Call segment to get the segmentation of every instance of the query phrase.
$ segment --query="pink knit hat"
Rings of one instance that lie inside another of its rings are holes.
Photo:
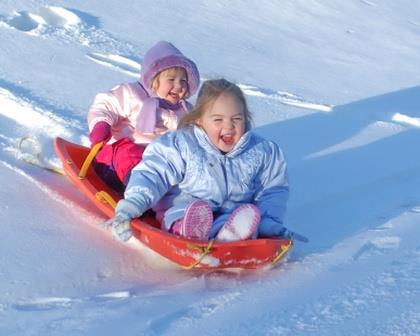
[[[189,88],[187,96],[185,98],[192,96],[198,90],[200,79],[198,69],[194,62],[186,57],[171,43],[164,41],[160,41],[150,49],[148,51],[145,55],[141,67],[141,77],[140,81],[144,88],[148,91],[149,95],[153,95],[151,87],[153,78],[160,72],[166,69],[174,67],[179,67],[184,68],[187,74],[188,88]]]

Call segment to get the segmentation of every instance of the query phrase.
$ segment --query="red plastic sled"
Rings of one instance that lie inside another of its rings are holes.
[[[156,252],[186,269],[198,268],[207,269],[224,269],[228,268],[253,269],[273,265],[283,257],[292,245],[292,240],[275,238],[250,240],[224,243],[199,241],[176,236],[160,229],[160,225],[154,217],[149,215],[145,215],[138,219],[134,219],[131,223],[134,236],[144,244]],[[81,169],[90,151],[87,147],[75,144],[58,137],[54,143],[55,151],[62,162],[64,171],[77,188],[81,190],[109,219],[114,216],[114,205],[122,196],[108,187],[97,175],[91,166],[89,167],[84,178],[79,177]]]

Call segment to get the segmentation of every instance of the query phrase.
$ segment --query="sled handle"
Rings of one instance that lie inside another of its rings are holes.
[[[105,191],[98,191],[95,195],[96,199],[97,199],[102,202],[105,203],[109,204],[114,210],[117,204],[110,194]]]
[[[79,173],[79,177],[80,179],[84,179],[86,176],[88,169],[92,162],[95,157],[103,145],[105,143],[102,141],[93,146],[90,151],[85,160],[81,168]]]
[[[285,254],[290,248],[292,245],[292,240],[289,240],[287,244],[281,246],[278,252],[278,254],[272,261],[272,265],[276,264]]]
[[[196,266],[201,262],[204,258],[205,257],[211,253],[212,248],[214,241],[214,239],[213,239],[211,240],[210,240],[207,246],[203,247],[192,244],[188,244],[187,247],[190,249],[195,250],[193,249],[198,250],[202,253],[191,265],[187,266],[183,266],[184,269],[189,270],[193,269]]]

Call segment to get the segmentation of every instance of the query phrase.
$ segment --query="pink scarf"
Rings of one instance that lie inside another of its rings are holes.
[[[156,97],[148,97],[143,101],[143,105],[141,109],[137,118],[136,125],[136,131],[143,133],[153,133],[155,130],[157,122],[157,113],[158,108],[168,109],[171,110],[176,111],[182,108],[184,111],[189,112],[190,108],[187,104],[185,100],[181,100],[176,104],[172,104],[168,102],[163,99]]]

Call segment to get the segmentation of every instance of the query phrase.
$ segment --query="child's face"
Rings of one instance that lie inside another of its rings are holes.
[[[197,124],[204,129],[211,141],[221,152],[230,152],[245,132],[245,120],[244,107],[234,96],[227,94],[222,94],[217,99],[212,106],[207,109],[199,120],[197,120]]]
[[[177,103],[187,94],[188,90],[188,85],[186,72],[183,68],[179,68],[168,71],[163,71],[159,76],[159,84],[156,90],[156,94],[161,98],[173,104]]]

